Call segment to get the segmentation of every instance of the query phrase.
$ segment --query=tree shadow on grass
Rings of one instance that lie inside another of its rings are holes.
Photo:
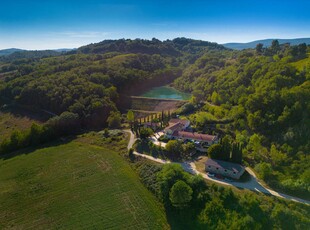
[[[37,150],[52,147],[54,147],[66,144],[71,142],[77,138],[78,137],[71,135],[73,136],[70,136],[59,138],[56,140],[43,144],[35,146],[33,146],[22,149],[6,154],[0,155],[0,159],[5,160],[7,160],[20,155],[25,155],[33,152]]]
[[[167,219],[170,226],[172,230],[186,230],[193,229],[197,230],[202,229],[207,229],[208,227],[207,225],[200,222],[199,222],[197,218],[201,210],[199,209],[192,208],[188,208],[183,210],[178,210],[171,208],[167,208],[166,206],[165,210]]]
[[[46,122],[48,119],[52,117],[52,115],[47,113],[48,112],[44,112],[37,109],[27,108],[23,106],[15,105],[10,105],[4,109],[1,109],[0,112],[7,113],[9,113],[16,117],[25,118],[27,118],[34,121],[34,122],[37,121],[43,123],[41,122]]]

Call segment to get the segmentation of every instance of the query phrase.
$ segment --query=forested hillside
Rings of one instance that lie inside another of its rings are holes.
[[[51,50],[34,51],[18,50],[17,51],[10,53],[6,55],[0,56],[0,61],[5,62],[12,62],[16,61],[16,64],[18,64],[23,61],[27,61],[25,60],[19,60],[22,59],[38,59],[53,56],[58,56],[62,54],[62,52]]]
[[[205,106],[202,110],[210,113],[219,119],[229,119],[234,121],[227,125],[218,127],[231,135],[244,146],[243,153],[246,161],[258,171],[263,179],[272,185],[290,191],[297,191],[305,196],[309,196],[310,186],[309,154],[310,148],[310,104],[310,71],[309,64],[296,69],[294,64],[300,60],[304,60],[307,56],[307,46],[303,44],[296,46],[280,45],[275,40],[269,49],[259,44],[256,49],[229,53],[225,56],[207,54],[198,59],[194,64],[185,69],[182,76],[175,81],[174,85],[180,89],[192,92],[200,100],[205,100],[219,106],[214,107]],[[204,122],[208,124],[208,118]]]
[[[15,48],[11,48],[7,49],[4,49],[0,50],[0,56],[10,55],[11,54],[18,51],[23,51],[23,50]]]
[[[208,131],[208,125],[216,120],[226,121],[216,125],[215,132],[230,135],[233,140],[242,144],[245,163],[255,168],[262,178],[271,185],[307,197],[310,189],[309,149],[310,129],[309,111],[310,91],[310,77],[309,68],[304,61],[310,50],[304,43],[297,46],[281,45],[275,40],[270,48],[265,48],[259,43],[256,48],[243,51],[233,51],[214,43],[182,38],[172,40],[160,41],[156,39],[148,40],[135,39],[108,40],[95,44],[91,44],[58,56],[43,58],[21,58],[15,57],[12,61],[7,59],[0,62],[0,105],[20,105],[47,111],[57,115],[48,123],[60,126],[69,125],[62,130],[73,130],[92,127],[107,126],[107,118],[120,120],[119,105],[122,94],[133,94],[153,86],[163,85],[173,82],[174,87],[193,94],[191,111],[193,120],[197,125],[198,131]],[[215,119],[210,120],[208,116]]]
[[[170,82],[181,75],[181,67],[187,63],[193,53],[198,57],[199,53],[211,50],[219,51],[225,48],[217,44],[180,38],[172,41],[161,42],[155,39],[151,41],[143,40],[127,40],[105,41],[80,48],[70,54],[57,57],[38,59],[16,59],[12,62],[4,62],[1,69],[3,76],[1,86],[1,96],[8,101],[47,110],[57,114],[67,111],[78,114],[82,122],[86,122],[97,120],[96,124],[104,124],[110,111],[115,111],[119,93],[141,90],[149,84],[165,84]]]

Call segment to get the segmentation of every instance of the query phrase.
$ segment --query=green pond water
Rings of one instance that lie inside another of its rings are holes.
[[[152,98],[167,99],[171,99],[186,100],[190,99],[191,95],[190,94],[181,92],[171,87],[166,86],[163,86],[159,87],[155,87],[141,95],[139,96]]]

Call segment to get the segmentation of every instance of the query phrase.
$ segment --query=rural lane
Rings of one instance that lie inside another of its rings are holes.
[[[261,193],[267,194],[275,196],[286,199],[291,201],[298,202],[308,205],[310,205],[310,201],[288,195],[281,193],[279,193],[266,187],[259,182],[254,172],[250,168],[246,168],[247,172],[249,173],[251,177],[250,181],[244,182],[234,182],[236,181],[229,182],[210,177],[205,173],[199,172],[196,168],[196,164],[192,161],[188,161],[180,163],[181,162],[173,162],[165,160],[159,158],[155,158],[149,155],[139,153],[134,150],[133,154],[141,157],[146,158],[155,162],[163,164],[172,163],[176,163],[181,165],[185,171],[194,175],[201,175],[204,179],[220,184],[230,186],[234,186],[242,189],[246,189]],[[128,149],[132,148],[132,147],[136,140],[133,133],[129,130],[123,130],[126,132],[130,133],[130,137],[128,145]]]

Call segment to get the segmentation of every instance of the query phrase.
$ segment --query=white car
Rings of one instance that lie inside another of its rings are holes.
[[[209,172],[206,174],[210,177],[214,177],[216,175]]]

